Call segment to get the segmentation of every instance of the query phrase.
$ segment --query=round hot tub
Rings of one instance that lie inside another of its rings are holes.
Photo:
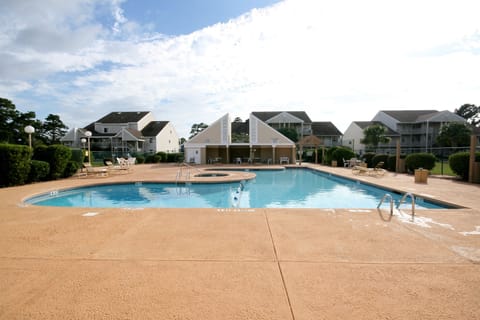
[[[229,175],[226,173],[202,173],[194,175],[194,177],[224,177]]]

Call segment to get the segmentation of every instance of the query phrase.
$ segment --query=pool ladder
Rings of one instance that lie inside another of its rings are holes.
[[[415,214],[415,196],[411,193],[405,193],[399,202],[396,207],[398,210],[401,205],[406,199],[407,197],[411,197],[412,211],[411,213],[413,218]],[[393,215],[393,211],[394,201],[392,196],[388,193],[386,193],[382,198],[376,208],[380,208],[384,201],[388,199],[390,204],[390,215]]]
[[[180,179],[181,179],[184,174],[184,168],[182,165],[177,172],[176,179],[176,184],[178,184]],[[185,177],[185,183],[188,183],[190,179],[190,166],[186,166],[187,172],[186,170]]]
[[[377,206],[377,208],[381,208],[380,207],[386,199],[389,199],[390,207],[390,215],[393,215],[393,202],[394,204],[393,197],[388,193],[386,193],[382,198]]]
[[[177,194],[183,194],[183,188],[182,188],[178,186],[179,182],[179,181],[184,175],[184,168],[182,165],[177,172],[176,178]],[[190,166],[186,166],[187,172],[186,170],[184,183],[185,185],[186,192],[189,196],[190,192],[190,188],[189,188],[191,183],[190,180]]]
[[[240,203],[241,196],[244,189],[244,181],[239,182],[239,186],[235,191],[232,198],[232,207],[237,208],[239,207]]]
[[[397,210],[399,208],[401,204],[405,201],[407,197],[410,197],[411,199],[411,204],[412,208],[411,211],[412,219],[415,215],[415,196],[411,193],[405,193],[401,199],[397,206]]]

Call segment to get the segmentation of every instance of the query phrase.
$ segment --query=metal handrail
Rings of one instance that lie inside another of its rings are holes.
[[[239,187],[236,189],[232,200],[233,200],[232,207],[238,208],[240,204],[240,201],[242,193],[244,189],[244,183],[242,180],[239,184]]]
[[[180,167],[177,172],[176,177],[176,184],[178,184],[180,179],[183,175],[183,169],[184,168]]]
[[[399,208],[401,204],[405,201],[407,197],[409,197],[411,198],[412,212],[412,218],[414,217],[415,213],[415,196],[411,193],[405,193],[401,199],[397,206],[397,210]]]
[[[201,170],[200,169],[193,166],[192,166],[186,162],[184,162],[186,161],[182,162],[182,165],[190,169],[193,169],[199,172],[201,172]]]
[[[389,198],[390,200],[390,215],[393,215],[393,197],[388,193],[386,193],[382,198],[378,205],[377,204],[377,208],[381,208],[380,207],[384,201],[385,199]]]

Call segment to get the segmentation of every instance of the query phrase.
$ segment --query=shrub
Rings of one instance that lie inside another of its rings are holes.
[[[406,169],[410,172],[412,172],[416,169],[421,168],[429,170],[433,169],[435,165],[436,159],[434,155],[430,153],[415,153],[408,155],[405,160]]]
[[[390,171],[395,172],[396,170],[396,155],[389,155],[385,166],[383,167]],[[404,155],[400,155],[400,159],[405,159],[406,156]]]
[[[72,176],[81,168],[83,164],[81,165],[78,164],[78,162],[70,160],[71,161],[68,161],[64,171],[63,177],[67,178]]]
[[[389,155],[387,161],[385,166],[384,166],[388,171],[395,172],[396,170],[396,156],[394,155]]]
[[[333,147],[326,149],[325,154],[325,160],[327,164],[330,164],[332,160],[336,160],[334,159],[333,158],[333,152],[339,147]]]
[[[30,170],[28,180],[30,182],[36,182],[46,180],[49,175],[50,167],[49,163],[44,161],[35,160],[31,160],[30,165]]]
[[[378,154],[374,156],[371,161],[372,161],[372,167],[374,167],[380,162],[384,162],[383,168],[387,168],[388,163],[388,159],[389,155],[385,154]]]
[[[182,162],[183,160],[183,153],[168,153],[167,156],[167,162]]]
[[[468,180],[469,172],[469,165],[470,153],[468,152],[457,152],[457,153],[450,155],[448,161],[449,165],[453,172],[459,176],[464,180]],[[480,152],[476,152],[475,155],[475,161],[478,162],[480,161]]]
[[[147,155],[147,157],[145,159],[145,163],[157,163],[161,162],[162,159],[160,155],[154,154],[149,154],[151,155]]]
[[[356,156],[355,155],[355,154],[351,149],[343,147],[338,147],[333,151],[332,156],[332,160],[336,160],[339,165],[341,164],[343,167],[343,159],[348,160]]]
[[[0,144],[0,186],[5,187],[18,185],[22,185],[27,181],[30,168],[31,149],[29,147],[21,145]]]
[[[145,162],[145,158],[142,156],[137,156],[136,158],[136,162],[139,164],[143,164]]]
[[[158,152],[157,151],[156,156],[159,156],[160,157],[160,161],[157,162],[167,162],[167,154],[164,152]]]
[[[322,159],[323,161],[323,158],[322,149],[320,148],[321,149],[317,149],[317,159],[318,163],[323,163]]]
[[[373,157],[377,154],[370,152],[363,154],[363,158],[368,167],[374,167],[373,162]]]
[[[71,159],[71,161],[77,162],[80,168],[83,164],[84,160],[84,154],[83,150],[79,149],[71,149],[72,154]]]
[[[54,180],[59,178],[64,177],[64,173],[68,162],[71,159],[72,153],[71,149],[65,146],[61,145],[51,145],[47,147],[43,146],[39,147],[35,149],[34,159],[48,162],[50,166],[50,171],[49,178]]]

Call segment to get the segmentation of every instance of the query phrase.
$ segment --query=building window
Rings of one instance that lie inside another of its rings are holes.
[[[108,128],[104,128],[103,131],[104,133],[108,133]]]
[[[149,138],[149,143],[153,143],[153,138]]]

